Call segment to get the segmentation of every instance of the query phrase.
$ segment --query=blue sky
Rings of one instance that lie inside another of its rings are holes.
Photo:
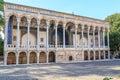
[[[115,13],[120,13],[120,0],[5,0],[3,1],[13,3],[20,4],[30,6],[41,8],[52,10],[63,12],[68,13],[73,13],[77,15],[89,17],[100,19],[104,20],[107,16]]]

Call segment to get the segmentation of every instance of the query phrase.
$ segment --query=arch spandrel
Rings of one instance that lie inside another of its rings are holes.
[[[17,17],[15,18],[19,18],[20,17],[17,13],[13,12],[11,13],[10,13],[6,15],[8,18],[9,20],[10,16],[12,16],[13,15]]]

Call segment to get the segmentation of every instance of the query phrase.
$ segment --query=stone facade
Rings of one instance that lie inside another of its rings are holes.
[[[25,64],[38,63],[36,64],[43,63],[50,63],[57,62],[55,63],[75,62],[86,61],[95,60],[99,60],[110,59],[109,46],[109,23],[102,20],[95,19],[81,16],[54,11],[37,8],[26,6],[16,4],[8,3],[4,3],[5,26],[5,33],[4,54],[4,64],[17,64],[15,65],[21,64]],[[107,34],[107,38],[105,37],[105,33]],[[106,39],[107,43],[104,43]]]

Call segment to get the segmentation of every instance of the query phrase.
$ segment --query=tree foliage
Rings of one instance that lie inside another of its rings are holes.
[[[5,26],[4,25],[4,19],[3,14],[1,14],[2,13],[3,13],[4,8],[3,7],[3,0],[0,0],[0,26],[1,27]],[[0,36],[0,55],[4,55],[3,54],[4,42],[2,38]],[[2,31],[2,28],[0,28],[0,32]]]
[[[2,14],[0,14],[0,26],[3,26],[4,24],[4,19]],[[4,9],[3,6],[3,0],[0,0],[0,12],[2,13]]]
[[[113,51],[118,51],[120,46],[120,14],[116,13],[116,14],[111,15],[106,18],[105,20],[109,22],[110,24],[110,50]]]
[[[0,11],[3,11],[3,0],[0,0]]]

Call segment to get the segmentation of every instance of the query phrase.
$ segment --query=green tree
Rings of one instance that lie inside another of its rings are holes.
[[[0,0],[0,33],[1,32],[4,25],[4,17],[3,17],[3,10],[5,9],[3,8],[3,0]],[[4,42],[3,39],[0,37],[0,55],[3,55]],[[1,36],[1,35],[0,35]]]
[[[106,18],[105,20],[109,22],[110,24],[110,50],[116,52],[114,51],[118,51],[120,47],[120,14],[118,13],[111,15]]]
[[[3,2],[4,4],[3,0],[0,0],[0,13],[3,13],[4,8],[3,7]],[[4,19],[2,14],[0,14],[0,26],[3,26],[4,24]]]

